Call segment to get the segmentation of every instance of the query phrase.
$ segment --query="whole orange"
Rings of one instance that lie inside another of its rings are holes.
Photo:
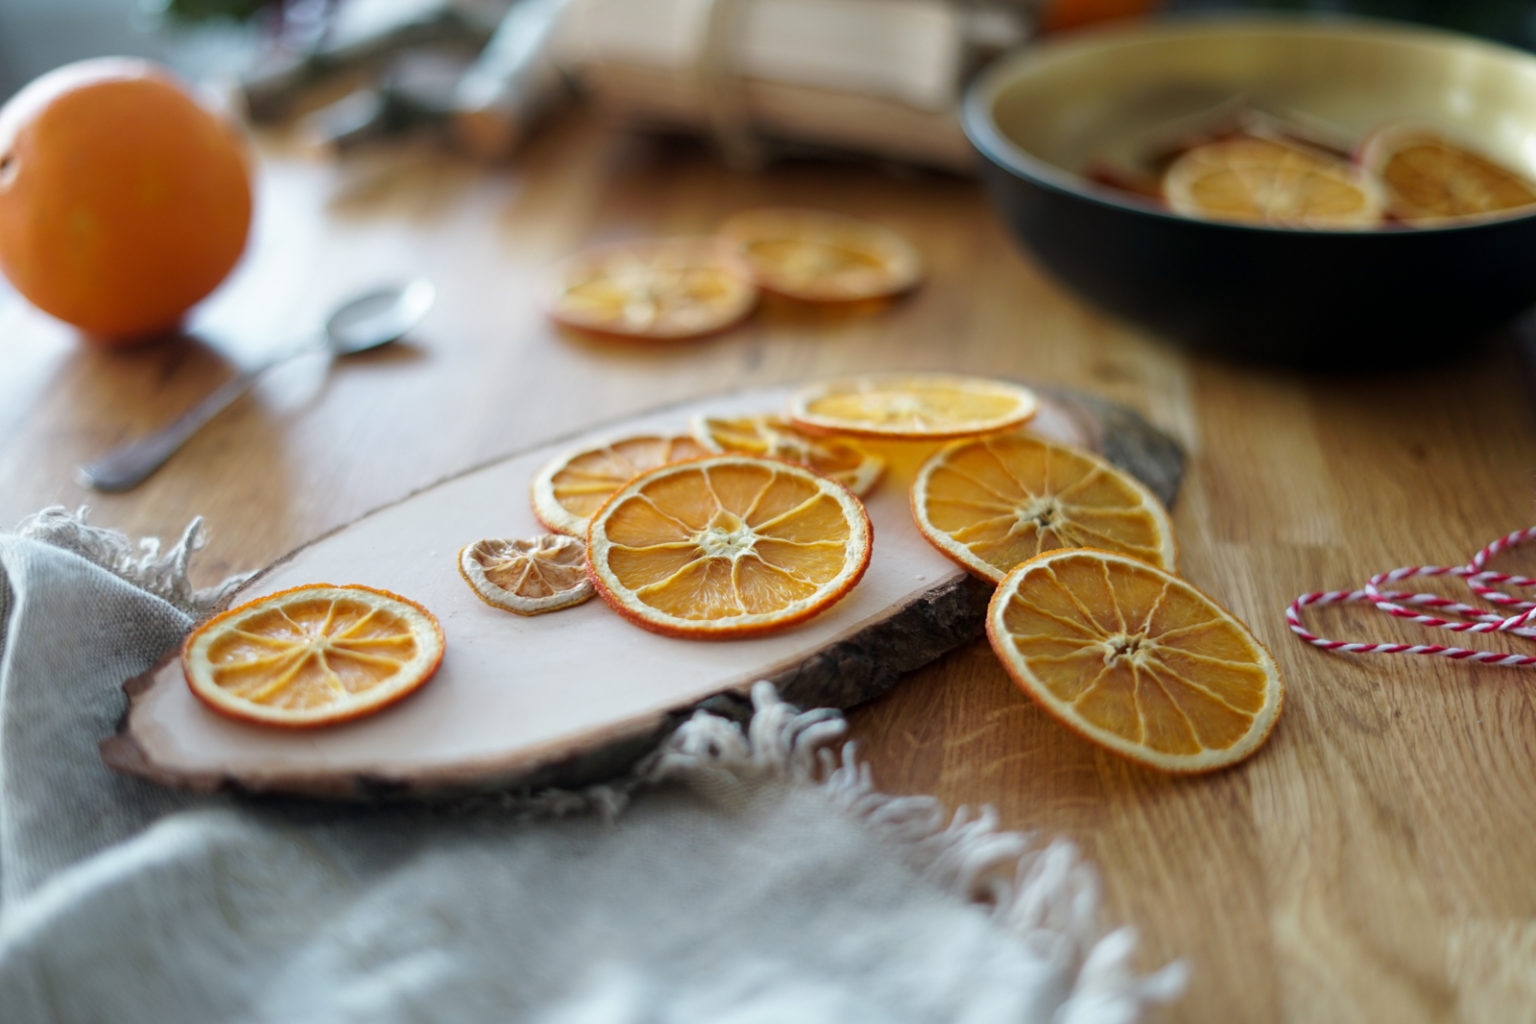
[[[113,345],[140,341],[177,326],[188,309],[214,289],[235,265],[247,241],[252,209],[251,175],[242,141],[235,126],[201,105],[171,73],[149,62],[126,58],[103,58],[65,65],[34,80],[0,109],[0,269],[22,295],[40,309],[79,328],[90,341]]]

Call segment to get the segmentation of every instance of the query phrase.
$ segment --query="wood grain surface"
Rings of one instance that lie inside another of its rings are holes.
[[[0,522],[52,503],[93,505],[93,520],[134,533],[172,537],[194,513],[207,516],[212,538],[196,570],[202,582],[263,564],[319,533],[456,470],[587,423],[730,387],[770,385],[843,370],[927,368],[1028,377],[1095,392],[1138,409],[1191,452],[1176,515],[1183,574],[1248,620],[1287,676],[1287,708],[1268,746],[1239,768],[1199,779],[1166,779],[1123,763],[1063,731],[1013,689],[983,643],[962,648],[851,715],[855,732],[882,788],[997,806],[1006,825],[1072,838],[1102,869],[1106,921],[1136,926],[1146,967],[1184,956],[1194,969],[1188,995],[1165,1015],[1180,1022],[1536,1020],[1536,710],[1533,675],[1416,659],[1334,657],[1303,646],[1286,632],[1280,610],[1299,591],[1354,586],[1372,571],[1408,562],[1459,562],[1492,536],[1531,523],[1536,466],[1531,347],[1516,336],[1477,350],[1450,338],[1447,364],[1329,380],[1195,360],[1083,307],[1015,251],[972,182],[853,165],[789,164],[757,177],[725,170],[701,150],[621,136],[574,119],[537,139],[514,167],[487,172],[414,151],[340,167],[271,142],[264,152],[258,237],[243,267],[196,324],[198,337],[117,354],[77,348],[66,330],[0,296]],[[744,327],[703,343],[645,347],[558,334],[538,315],[537,276],[550,261],[588,242],[657,233],[705,232],[731,212],[761,203],[805,203],[872,217],[909,235],[930,262],[931,280],[914,296],[881,309],[842,313],[771,304]],[[421,271],[438,281],[441,302],[412,344],[360,359],[323,378],[317,365],[288,366],[209,428],[147,485],[123,496],[93,496],[74,483],[75,465],[172,417],[241,364],[313,323],[341,296],[384,278]],[[1389,622],[1326,611],[1310,618],[1323,633],[1410,636]],[[1506,564],[1536,572],[1536,557],[1517,552]]]

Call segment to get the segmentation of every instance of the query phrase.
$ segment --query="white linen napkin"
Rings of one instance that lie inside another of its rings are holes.
[[[187,585],[186,562],[199,543],[195,522],[166,556],[52,508],[0,538],[0,1003],[6,1023],[95,1020],[340,1022],[528,1020],[545,1024],[757,1024],[761,1022],[1129,1022],[1183,988],[1181,965],[1139,978],[1128,965],[1135,940],[1127,931],[1100,932],[1095,877],[1064,843],[1035,847],[1022,835],[1000,831],[991,812],[947,814],[932,798],[881,796],[849,744],[835,748],[845,724],[833,710],[796,711],[759,683],[749,728],[700,712],[627,780],[583,792],[385,807],[188,796],[108,772],[95,751],[124,709],[120,682],[148,667],[239,580],[202,592]]]

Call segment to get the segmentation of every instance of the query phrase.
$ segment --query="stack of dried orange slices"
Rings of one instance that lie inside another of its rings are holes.
[[[654,631],[677,636],[720,637],[761,635],[791,626],[832,606],[856,584],[867,567],[872,550],[872,531],[860,498],[877,483],[884,463],[847,441],[808,434],[784,418],[762,415],[695,418],[690,435],[643,434],[590,444],[556,457],[536,474],[530,489],[535,515],[552,531],[584,540],[588,575],[598,594],[623,617]]]
[[[916,250],[896,232],[860,219],[818,210],[778,208],[744,212],[728,220],[714,237],[646,239],[595,246],[571,257],[557,267],[547,304],[550,317],[564,326],[606,335],[657,341],[696,338],[725,330],[744,320],[757,305],[759,290],[800,301],[821,304],[849,304],[890,297],[914,288],[922,278],[922,262]]]

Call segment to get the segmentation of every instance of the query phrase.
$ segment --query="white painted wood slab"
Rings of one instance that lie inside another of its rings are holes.
[[[307,582],[360,583],[402,593],[431,609],[441,620],[448,646],[437,676],[411,698],[367,719],[317,730],[285,731],[241,723],[214,714],[191,696],[174,656],[125,686],[131,699],[119,734],[102,745],[110,766],[170,785],[206,790],[223,788],[335,797],[435,793],[521,784],[576,784],[619,771],[671,722],[712,696],[744,693],[757,679],[772,678],[796,701],[847,706],[886,688],[895,678],[974,634],[987,591],[929,546],[915,529],[907,506],[911,467],[895,467],[866,501],[876,537],[870,566],[862,582],[836,607],[807,623],[770,637],[724,641],[683,640],[651,634],[627,622],[599,601],[529,619],[491,608],[476,598],[457,572],[455,557],[461,546],[485,537],[518,537],[544,532],[528,506],[528,483],[548,458],[596,439],[650,431],[685,431],[689,415],[767,412],[783,408],[787,388],[732,394],[672,408],[514,455],[418,492],[317,540],[280,560],[240,591],[237,603]],[[1031,428],[1042,435],[1101,450],[1124,431],[1076,401],[1048,400]],[[1151,480],[1163,490],[1176,485],[1181,460],[1171,442],[1150,432],[1173,455],[1172,480]],[[1131,439],[1128,451],[1145,447],[1144,439]]]

